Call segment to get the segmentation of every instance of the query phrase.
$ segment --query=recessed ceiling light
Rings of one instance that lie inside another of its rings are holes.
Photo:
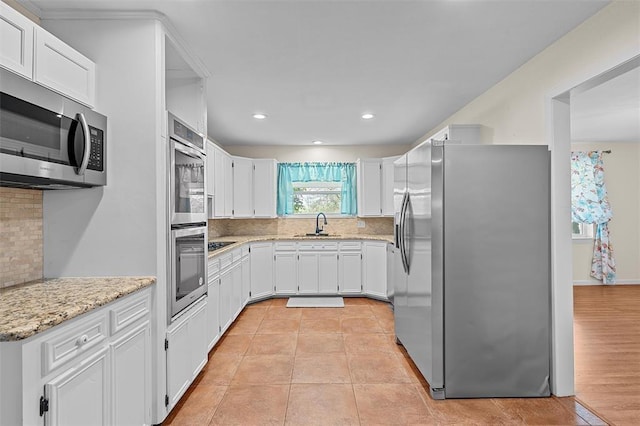
[[[361,117],[366,120],[368,120],[374,118],[374,114],[370,113],[363,113]]]
[[[314,139],[313,144],[319,145],[323,143],[323,141],[319,140],[315,140]]]
[[[253,113],[253,118],[261,120],[266,118],[267,117],[266,114],[260,113],[255,113],[254,115]]]

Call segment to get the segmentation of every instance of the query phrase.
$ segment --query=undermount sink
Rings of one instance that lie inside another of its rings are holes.
[[[297,234],[293,236],[295,237],[335,237],[339,236],[338,234],[318,233],[308,233],[304,234]]]

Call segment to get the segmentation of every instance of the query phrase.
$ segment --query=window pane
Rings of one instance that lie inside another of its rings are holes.
[[[581,234],[581,231],[579,223],[573,222],[572,223],[572,230],[573,234]]]

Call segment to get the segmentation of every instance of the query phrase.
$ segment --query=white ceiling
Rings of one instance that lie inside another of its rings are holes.
[[[625,142],[640,143],[640,68],[636,68],[571,98],[570,108],[571,112],[571,134],[572,142],[580,143],[599,142]]]
[[[208,134],[223,145],[306,145],[318,139],[332,145],[381,144],[405,144],[413,142],[607,4],[606,0],[484,0],[362,1],[300,0],[296,1],[144,0],[22,0],[23,4],[42,17],[62,9],[155,10],[165,14],[187,44],[211,74],[208,84]],[[269,118],[261,121],[251,118],[254,112],[266,113]],[[375,113],[375,119],[367,121],[360,118],[363,112]]]

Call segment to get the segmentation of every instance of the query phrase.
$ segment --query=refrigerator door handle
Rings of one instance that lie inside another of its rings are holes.
[[[409,272],[409,267],[408,260],[406,252],[405,231],[406,225],[406,214],[409,201],[409,195],[406,191],[403,198],[401,210],[400,215],[399,238],[398,238],[401,257],[403,268],[406,274],[410,273]]]

